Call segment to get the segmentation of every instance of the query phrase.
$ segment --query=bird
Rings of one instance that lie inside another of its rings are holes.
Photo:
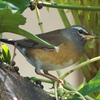
[[[6,43],[10,44],[15,45],[15,43],[17,44],[16,47],[26,59],[29,63],[35,67],[35,72],[38,74],[50,79],[54,81],[57,81],[62,84],[62,81],[58,78],[48,72],[48,71],[59,70],[67,67],[72,65],[76,63],[82,55],[84,51],[84,47],[87,41],[87,40],[92,39],[100,37],[94,34],[91,34],[85,27],[78,25],[72,25],[72,26],[65,28],[52,31],[42,34],[35,35],[47,42],[54,45],[59,47],[59,51],[57,53],[55,49],[56,48],[51,47],[47,45],[42,44],[30,39],[26,38],[15,40],[9,39],[5,39],[1,38],[0,41]],[[43,72],[40,71],[43,70]]]

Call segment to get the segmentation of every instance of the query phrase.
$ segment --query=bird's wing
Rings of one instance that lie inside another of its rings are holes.
[[[61,30],[58,30],[54,31],[42,34],[38,34],[37,36],[47,42],[56,46],[58,46],[63,43],[64,43],[64,40],[65,42],[67,38],[66,38],[61,34]],[[18,40],[17,42],[19,46],[28,48],[32,48],[32,47],[37,49],[41,48],[48,49],[54,49],[52,47],[42,44],[36,42],[32,40],[26,38],[24,39]]]

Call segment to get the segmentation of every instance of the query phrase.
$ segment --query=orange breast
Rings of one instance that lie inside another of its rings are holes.
[[[82,54],[78,52],[76,48],[71,41],[70,43],[64,44],[59,45],[59,52],[57,53],[55,49],[51,50],[39,49],[30,49],[26,51],[26,54],[30,57],[36,62],[38,62],[36,63],[40,62],[43,64],[41,65],[43,68],[43,65],[48,65],[46,66],[50,65],[48,66],[53,65],[61,65],[63,69],[63,65],[65,64],[71,60],[72,60],[72,64],[73,64],[78,61],[79,57],[80,59],[80,54]],[[66,67],[68,67],[67,65]]]

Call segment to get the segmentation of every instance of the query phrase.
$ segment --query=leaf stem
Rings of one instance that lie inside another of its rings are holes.
[[[66,91],[66,89],[63,90],[67,93],[65,94],[70,94],[74,93],[80,96],[82,100],[86,100],[84,96],[80,93],[76,91],[68,91],[70,92]]]
[[[39,80],[46,83],[50,83],[53,84],[53,81],[51,80],[39,78],[31,77],[29,78],[34,81]]]
[[[84,20],[82,20],[85,27],[90,30],[90,26],[89,13],[91,12],[87,11],[82,11],[83,19]],[[88,1],[87,0],[83,0],[83,5],[88,6]]]
[[[65,27],[69,27],[70,25],[69,21],[66,15],[64,10],[62,9],[58,9],[59,14],[62,20]],[[58,0],[53,0],[57,3],[60,3],[60,1]]]
[[[44,5],[42,6],[55,8],[66,9],[70,9],[77,10],[81,10],[94,11],[100,11],[100,7],[98,6],[84,6],[70,5],[66,5],[62,4],[64,5],[60,4],[57,4],[53,3],[55,4],[52,3],[40,2],[41,3]]]
[[[39,11],[40,10],[36,7],[38,6],[35,6],[37,18],[38,20],[38,24],[40,27],[42,33],[44,33],[43,22],[42,23],[41,19]]]
[[[100,60],[100,56],[93,58],[82,63],[78,65],[64,74],[60,76],[60,79],[63,79],[68,75],[74,71],[86,65],[96,61],[99,60]]]
[[[57,87],[58,82],[56,80],[54,83],[54,88],[56,100],[59,100],[58,96]]]
[[[81,20],[80,22],[78,11],[77,10],[73,10],[71,9],[72,14],[75,22],[76,23],[74,24],[81,25]],[[70,4],[75,5],[75,0],[69,0],[70,2]]]

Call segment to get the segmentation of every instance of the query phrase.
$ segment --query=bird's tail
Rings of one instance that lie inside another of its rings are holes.
[[[5,43],[14,45],[16,41],[17,40],[5,39],[1,39],[0,37],[0,41]]]

